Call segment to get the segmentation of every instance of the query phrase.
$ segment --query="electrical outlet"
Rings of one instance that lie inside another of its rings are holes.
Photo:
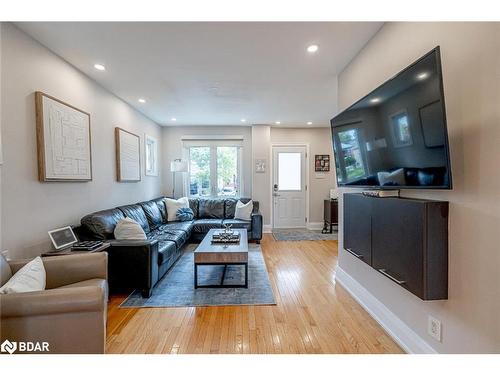
[[[428,328],[427,330],[429,335],[438,341],[441,342],[441,321],[431,316],[428,316]]]

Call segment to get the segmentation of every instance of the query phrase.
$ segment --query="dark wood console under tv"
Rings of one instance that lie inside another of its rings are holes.
[[[362,194],[344,194],[344,249],[391,280],[423,300],[439,300],[448,298],[448,202],[408,198],[382,198],[366,196]]]

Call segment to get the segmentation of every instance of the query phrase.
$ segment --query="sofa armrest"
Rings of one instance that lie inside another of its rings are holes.
[[[0,314],[2,319],[17,317],[23,317],[70,313],[91,312],[99,312],[105,310],[105,290],[95,286],[83,286],[81,287],[54,289],[49,289],[41,291],[0,295]]]
[[[107,250],[109,255],[109,280],[110,290],[117,291],[126,288],[137,288],[143,290],[151,290],[158,280],[158,253],[159,245],[158,240],[112,240],[107,242],[111,245]]]
[[[46,273],[46,288],[51,289],[70,284],[91,279],[108,279],[107,269],[108,257],[106,252],[99,252],[97,253],[66,255],[51,257],[43,257],[42,259]],[[13,273],[17,272],[23,266],[29,261],[26,260],[12,260],[9,264]]]
[[[259,241],[262,239],[263,227],[263,220],[262,215],[258,212],[253,212],[251,215],[251,222],[252,222],[251,226],[252,236],[251,234],[251,239]]]

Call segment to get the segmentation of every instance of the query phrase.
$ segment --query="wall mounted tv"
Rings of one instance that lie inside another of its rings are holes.
[[[451,173],[439,46],[431,51],[414,63],[336,116],[331,121],[332,136],[336,167],[338,185],[349,187],[371,187],[381,189],[452,189]]]

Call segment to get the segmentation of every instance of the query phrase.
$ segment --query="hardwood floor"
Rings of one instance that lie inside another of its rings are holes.
[[[277,302],[277,306],[245,306],[123,309],[118,307],[126,296],[113,296],[110,301],[108,321],[107,353],[403,353],[401,349],[341,286],[335,284],[335,267],[337,263],[337,241],[301,241],[293,242],[275,241],[271,235],[265,235],[261,245]]]

